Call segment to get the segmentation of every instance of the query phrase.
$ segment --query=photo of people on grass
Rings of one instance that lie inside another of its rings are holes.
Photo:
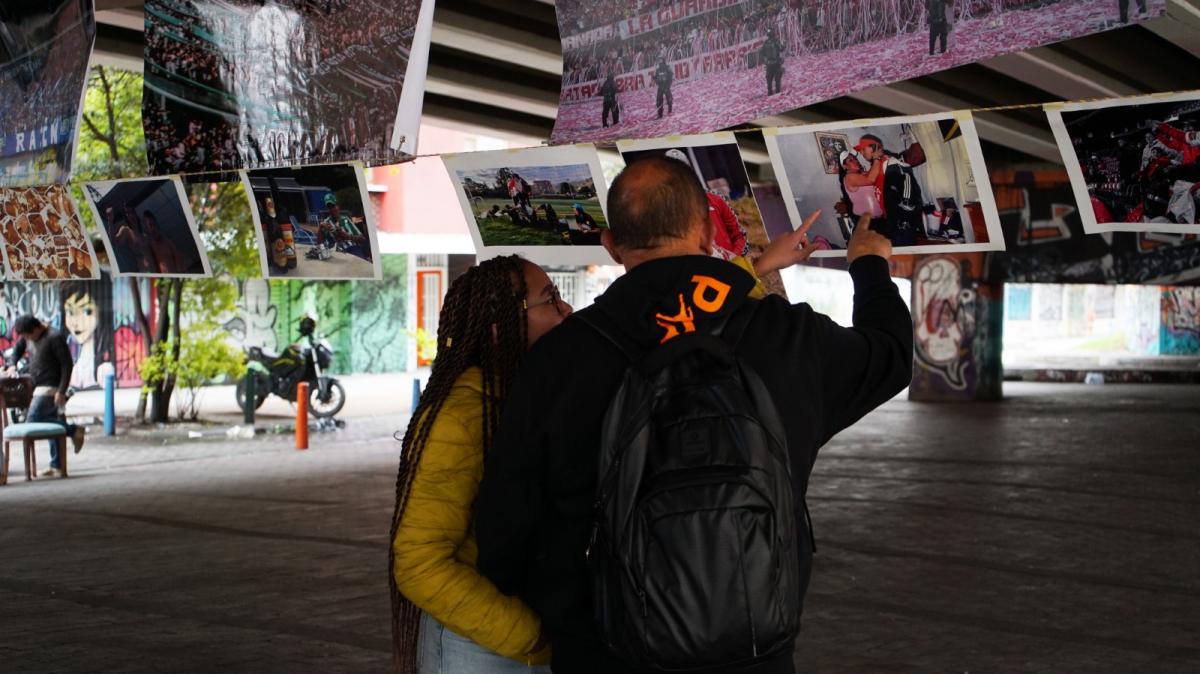
[[[403,157],[390,148],[405,86],[424,87],[424,64],[408,81],[409,59],[422,0],[381,1],[273,0],[148,0],[145,4],[145,83],[143,117],[148,157],[153,174],[225,170],[362,159],[399,161]],[[415,136],[416,127],[402,133]]]
[[[1119,231],[1200,233],[1200,92],[1179,95],[1142,97],[1082,104],[1047,106],[1047,112],[1075,192],[1086,234]]]
[[[81,105],[96,28],[91,0],[42,0],[38,2],[4,2],[0,8],[0,102],[0,186],[42,185],[66,181],[70,172]]]
[[[871,216],[870,228],[889,237],[897,253],[965,252],[1004,249],[1000,223],[974,123],[969,113],[948,113],[914,117],[883,119],[848,127],[845,122],[769,130],[764,137],[793,227],[799,226],[804,216],[819,209],[821,213],[808,236],[821,247],[813,256],[844,256],[849,239],[862,216]],[[836,159],[836,173],[829,173],[828,149],[845,146]]]
[[[456,186],[477,247],[509,252],[533,251],[535,257],[568,263],[565,257],[583,263],[611,263],[601,246],[601,233],[607,226],[604,200],[606,189],[594,148],[546,147],[515,151],[483,152],[443,156],[447,168]]]
[[[181,181],[178,177],[163,177],[86,183],[83,189],[108,250],[114,276],[175,277],[211,276],[211,269]]]
[[[557,143],[655,137],[712,131],[791,110],[858,91],[1162,16],[1167,0],[907,0],[899,1],[821,0],[781,2],[774,0],[559,0],[555,4],[562,44],[563,70],[558,113],[551,139]]]
[[[381,274],[374,212],[366,192],[365,171],[361,163],[347,163],[258,170],[241,172],[243,183],[253,202],[252,215],[255,223],[263,269],[267,278],[287,278],[337,280],[344,279],[379,279]]]
[[[38,187],[0,188],[0,232],[3,236],[3,256],[8,280],[78,280],[99,278],[99,268],[92,244],[82,225],[75,205],[66,187],[60,184]]]

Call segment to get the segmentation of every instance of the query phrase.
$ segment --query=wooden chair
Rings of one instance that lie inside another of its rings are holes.
[[[0,378],[0,430],[3,440],[3,459],[0,463],[0,486],[7,483],[11,454],[10,443],[18,440],[22,442],[26,481],[32,480],[36,474],[36,460],[35,443],[39,440],[58,440],[60,449],[61,477],[67,477],[67,458],[70,452],[66,442],[67,436],[65,426],[60,424],[39,422],[28,422],[16,424],[8,423],[8,409],[28,409],[32,401],[34,388],[32,377],[26,376],[11,378]]]

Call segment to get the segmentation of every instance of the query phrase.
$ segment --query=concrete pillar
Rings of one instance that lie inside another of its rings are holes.
[[[909,390],[909,400],[931,402],[997,400],[1002,398],[1003,369],[1001,360],[1003,319],[1003,284],[984,282],[984,253],[937,255],[917,258],[913,271],[911,304],[916,338],[913,380]]]

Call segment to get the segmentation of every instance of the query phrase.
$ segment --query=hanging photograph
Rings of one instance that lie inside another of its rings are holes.
[[[969,112],[950,113],[855,122],[851,127],[845,122],[767,130],[764,135],[793,229],[809,214],[820,208],[822,214],[809,231],[809,238],[820,245],[815,257],[845,256],[848,242],[861,216],[872,215],[871,228],[889,237],[897,254],[1004,250],[1004,242],[978,136]],[[827,142],[832,131],[848,139],[847,146],[836,158],[836,173],[828,173]]]
[[[266,278],[325,280],[376,279],[382,278],[375,215],[367,192],[365,168],[357,162],[242,171],[241,176],[247,194],[251,195],[253,216],[262,266]]]
[[[773,0],[604,0],[558,0],[555,5],[562,45],[563,67],[558,113],[551,140],[556,143],[661,137],[673,134],[710,132],[882,85],[1163,16],[1167,0],[990,0],[986,1],[920,0],[891,1],[825,0],[780,3]]]
[[[114,277],[175,277],[190,278],[212,276],[209,262],[181,180],[177,177],[162,177],[85,183],[83,189],[106,245]]]
[[[614,264],[600,243],[602,230],[606,228],[606,186],[596,150],[591,146],[565,146],[442,155],[448,172],[457,189],[461,207],[466,218],[478,253],[483,258],[517,253],[539,264]]]
[[[91,0],[43,0],[35,3],[3,3],[0,7],[0,104],[0,186],[24,186],[66,182],[69,177],[88,70],[96,29]]]
[[[1086,234],[1117,231],[1200,233],[1200,91],[1183,94],[1158,95],[1075,104],[1047,104],[1046,111],[1068,173]]]
[[[150,170],[155,174],[280,167],[307,163],[361,160],[393,164],[414,151],[429,45],[416,42],[418,17],[428,15],[424,23],[431,24],[432,0],[398,0],[394,2],[312,2],[308,0],[148,0],[145,4],[145,79],[143,119]],[[419,38],[428,43],[431,27],[426,26]]]
[[[730,132],[638,141],[619,141],[617,146],[626,164],[651,156],[661,156],[682,162],[692,169],[708,200],[708,209],[714,232],[714,255],[729,261],[739,257],[758,257],[769,243],[762,216],[734,134]],[[769,289],[783,294],[782,280],[774,273],[763,279]]]
[[[89,238],[81,223],[76,207],[66,187],[62,185],[15,188],[0,188],[0,231],[4,236],[3,256],[7,280],[87,280],[100,278],[96,255]]]

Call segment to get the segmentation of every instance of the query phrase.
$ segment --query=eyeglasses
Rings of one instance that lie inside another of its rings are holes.
[[[559,289],[555,284],[551,284],[550,289],[550,297],[544,300],[537,301],[532,303],[527,299],[523,299],[523,308],[527,311],[533,308],[548,304],[552,304],[556,312],[561,316],[563,312],[562,307],[562,300]]]

